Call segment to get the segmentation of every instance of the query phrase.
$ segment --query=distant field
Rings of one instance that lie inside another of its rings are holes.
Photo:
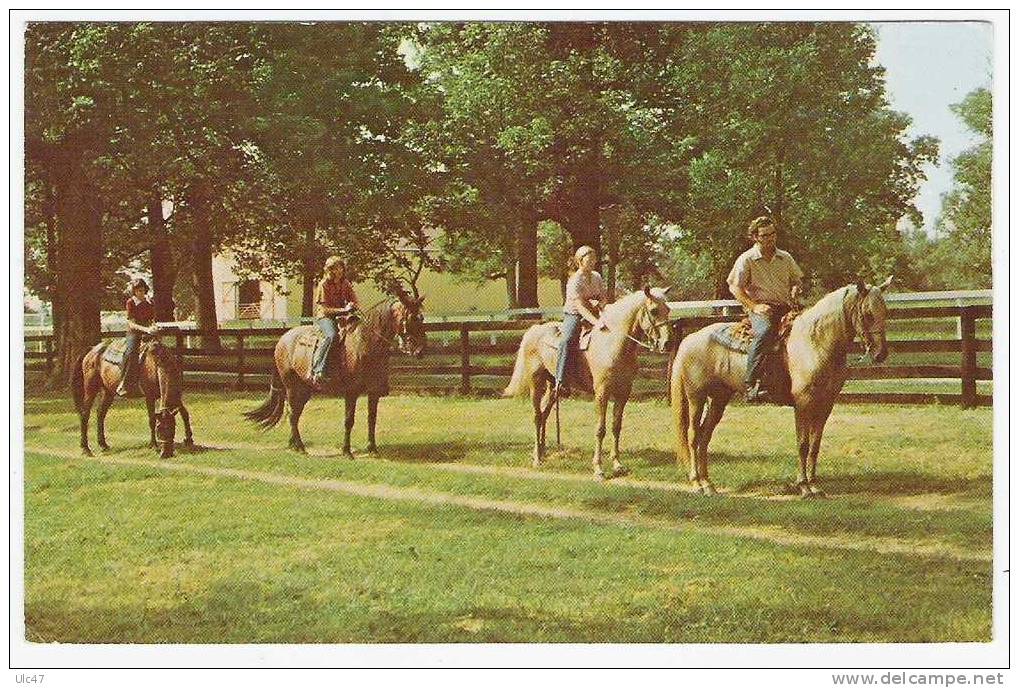
[[[384,399],[380,407],[379,456],[340,457],[342,402],[313,399],[301,423],[310,456],[287,452],[285,428],[259,433],[240,421],[240,412],[260,402],[260,394],[189,394],[199,450],[162,463],[144,445],[147,431],[139,402],[117,403],[108,418],[112,452],[85,460],[77,455],[77,422],[65,397],[46,395],[27,399],[25,477],[26,620],[28,639],[39,642],[916,642],[987,641],[991,632],[991,411],[939,407],[837,406],[826,434],[819,474],[831,499],[805,502],[782,494],[795,469],[791,411],[782,408],[733,406],[712,442],[712,477],[725,494],[712,499],[685,492],[674,464],[669,408],[661,402],[634,402],[627,410],[623,441],[630,477],[599,484],[590,477],[591,404],[575,399],[562,404],[563,446],[540,472],[529,468],[530,424],[527,405],[516,401],[399,396]],[[355,447],[364,445],[363,410],[355,431]]]

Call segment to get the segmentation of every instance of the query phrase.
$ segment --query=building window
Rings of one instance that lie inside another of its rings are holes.
[[[237,315],[238,319],[258,319],[260,316],[262,295],[260,282],[257,280],[246,280],[237,282]]]

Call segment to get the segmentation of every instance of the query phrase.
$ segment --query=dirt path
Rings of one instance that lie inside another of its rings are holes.
[[[696,489],[686,483],[625,477],[604,481],[597,479],[590,473],[574,473],[549,470],[537,470],[529,467],[455,463],[407,463],[397,462],[401,465],[411,465],[425,469],[454,473],[484,475],[531,480],[576,483],[598,483],[609,489],[618,486],[676,493],[697,493]],[[921,511],[935,510],[942,511],[972,511],[977,505],[958,500],[951,495],[932,493],[901,495],[867,494],[865,500],[869,502],[878,502],[900,508]],[[727,488],[716,486],[719,493],[733,499],[745,499],[769,501],[796,501],[800,496],[759,492],[735,492]],[[224,450],[283,451],[280,447],[248,442],[232,442],[202,445],[214,450]],[[338,448],[308,448],[308,456],[320,458],[338,458],[342,456]],[[358,461],[387,464],[394,463],[384,458],[361,455],[356,455]],[[108,432],[108,437],[137,442],[137,435]]]
[[[480,511],[487,511],[543,518],[574,520],[606,526],[654,528],[682,533],[694,533],[759,541],[785,546],[805,547],[834,550],[860,551],[918,557],[949,559],[959,561],[991,562],[992,557],[990,552],[969,550],[946,544],[934,544],[883,537],[859,537],[847,535],[815,536],[793,533],[774,527],[745,527],[706,525],[649,518],[633,515],[616,514],[537,503],[469,496],[415,488],[327,479],[313,479],[275,473],[112,456],[82,457],[78,452],[57,450],[25,445],[26,452],[58,458],[89,461],[101,464],[152,468],[165,471],[234,479],[311,490],[325,490],[363,497],[437,505],[450,505]]]

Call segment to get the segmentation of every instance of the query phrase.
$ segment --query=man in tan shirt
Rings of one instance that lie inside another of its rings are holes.
[[[762,354],[773,344],[777,325],[796,303],[803,273],[790,254],[777,248],[777,229],[769,216],[756,217],[749,225],[748,236],[755,245],[738,257],[727,279],[732,294],[746,309],[749,315],[754,336],[748,351],[746,382],[748,389],[747,400],[751,402],[768,401],[767,391],[760,388],[760,372]]]

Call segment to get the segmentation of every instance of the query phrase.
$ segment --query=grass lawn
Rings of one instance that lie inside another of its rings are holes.
[[[309,456],[287,452],[284,427],[263,434],[243,424],[238,414],[261,400],[251,393],[188,395],[199,450],[162,462],[142,444],[148,435],[140,401],[117,402],[107,422],[112,451],[88,460],[77,456],[77,422],[67,399],[48,395],[26,401],[25,529],[27,638],[39,642],[859,642],[987,641],[991,631],[991,411],[940,407],[840,406],[830,420],[819,471],[831,500],[801,501],[781,494],[795,469],[791,410],[732,406],[712,443],[712,478],[727,493],[711,499],[684,491],[674,464],[670,411],[664,403],[638,402],[628,407],[622,445],[631,476],[601,484],[590,478],[591,406],[578,399],[562,404],[564,451],[553,452],[542,471],[531,470],[529,406],[519,401],[397,396],[380,403],[378,457],[341,458],[342,401],[315,398],[301,421]],[[355,430],[355,448],[364,444],[363,411]]]

